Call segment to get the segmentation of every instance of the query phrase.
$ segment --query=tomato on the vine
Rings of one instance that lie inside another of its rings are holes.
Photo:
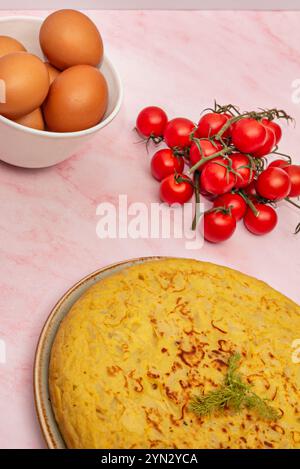
[[[191,179],[185,175],[181,174],[173,174],[163,179],[160,186],[160,197],[162,201],[170,205],[177,203],[182,204],[188,202],[191,198],[194,192],[193,183]]]
[[[210,201],[214,201],[218,196],[210,193],[204,190],[198,182],[199,186],[199,193],[208,200]],[[195,171],[194,174],[194,184],[195,182],[195,178],[198,172],[198,176],[200,174],[199,171]]]
[[[249,185],[244,188],[243,187],[243,192],[252,200],[256,198],[258,195],[256,189],[256,180],[253,180]]]
[[[269,200],[275,201],[276,200],[280,200],[288,196],[290,192],[291,188],[291,183],[289,175],[282,168],[276,167],[267,167],[258,177],[256,184],[256,189],[259,194],[263,197]]]
[[[268,233],[274,229],[277,224],[278,217],[275,211],[271,206],[263,204],[258,203],[254,204],[257,211],[255,215],[253,211],[249,206],[244,217],[244,223],[247,229],[252,233],[256,235],[263,235]]]
[[[244,153],[252,153],[256,151],[263,145],[266,138],[267,131],[265,127],[261,123],[256,120],[252,118],[243,118],[235,123],[231,131],[233,143],[237,149]]]
[[[286,160],[276,159],[278,160],[275,160],[268,165],[268,167],[278,167],[283,168],[289,165],[289,161],[288,163]]]
[[[232,169],[237,173],[236,176],[235,188],[243,188],[247,186],[251,183],[254,178],[255,174],[255,170],[252,163],[251,159],[246,155],[239,153],[235,153],[230,156],[232,163]]]
[[[215,243],[221,242],[226,240],[230,238],[233,234],[236,228],[236,218],[232,215],[228,209],[220,208],[215,208],[205,213],[203,218],[204,230],[204,238],[208,241]]]
[[[275,134],[275,144],[277,145],[279,142],[282,136],[282,132],[281,128],[278,124],[273,121],[268,120],[267,118],[263,118],[261,122],[265,127],[270,127],[268,128],[272,129]]]
[[[220,143],[216,142],[215,144],[208,140],[198,140],[196,144],[195,140],[190,147],[190,152],[189,156],[190,164],[191,167],[195,165],[199,161],[203,158],[210,156],[222,150],[223,146]],[[201,166],[200,166],[199,170],[203,169],[207,163],[205,163]],[[198,144],[201,150],[201,153],[198,147]]]
[[[137,118],[136,123],[136,128],[141,135],[146,138],[155,137],[162,137],[168,120],[167,116],[164,110],[159,107],[155,106],[149,106],[140,111]]]
[[[218,196],[219,195],[215,195],[210,193],[206,191],[202,188],[200,186],[199,190],[200,194],[208,200],[210,201],[214,201]]]
[[[170,175],[176,173],[174,172],[180,173],[184,170],[184,162],[183,158],[174,154],[172,150],[168,148],[163,149],[159,150],[153,155],[151,162],[151,170],[153,177],[159,181]]]
[[[166,144],[171,148],[175,148],[182,149],[191,146],[192,142],[191,135],[195,127],[194,123],[190,120],[185,118],[174,118],[168,122],[165,128],[164,133],[164,139]]]
[[[300,196],[300,165],[294,165],[290,164],[292,165],[287,165],[281,168],[288,174],[291,184],[291,188],[289,194],[288,192],[288,197],[296,197]]]
[[[247,209],[247,205],[245,201],[242,196],[236,193],[227,193],[217,197],[214,201],[213,206],[216,207],[224,207],[228,209],[230,209],[231,213],[235,218],[238,221],[243,217]]]
[[[257,158],[265,156],[271,153],[274,148],[276,144],[276,138],[274,130],[270,127],[268,126],[264,126],[266,130],[266,137],[264,142],[259,148],[259,149],[253,152],[253,156]]]
[[[196,132],[196,136],[202,138],[208,138],[213,136],[217,134],[231,117],[231,116],[227,114],[223,114],[215,112],[210,112],[201,117],[198,124]],[[230,134],[230,127],[223,133],[222,137],[228,137]]]
[[[201,174],[200,181],[200,185],[206,192],[217,195],[220,195],[230,191],[234,186],[236,179],[234,175],[228,166],[228,160],[220,157],[217,157],[211,161],[207,162]]]

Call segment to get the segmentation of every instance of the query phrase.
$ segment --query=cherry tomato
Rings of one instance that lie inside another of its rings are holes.
[[[256,180],[254,180],[247,186],[242,190],[246,193],[246,194],[251,200],[256,199],[254,198],[258,195],[256,189]]]
[[[202,189],[209,193],[217,195],[223,194],[230,191],[234,186],[236,179],[232,172],[228,168],[228,160],[218,157],[213,160],[208,162],[202,172],[200,178],[200,185]]]
[[[215,146],[211,141],[207,140],[199,140],[198,143],[202,151],[202,155],[196,143],[194,141],[192,144],[190,148],[190,165],[191,167],[195,165],[198,161],[202,159],[202,157],[206,157],[211,156],[215,153],[219,152],[223,148],[221,144],[216,142]],[[199,170],[202,170],[207,163],[205,163],[201,166],[200,166]]]
[[[289,175],[281,168],[275,167],[267,167],[259,176],[257,180],[256,187],[258,193],[263,197],[269,200],[273,201],[282,199],[286,197],[290,193],[291,187],[291,183]]]
[[[247,205],[244,199],[239,194],[231,193],[227,193],[218,197],[214,201],[213,207],[224,207],[229,209],[229,207],[234,218],[238,221],[243,217],[247,209]]]
[[[232,236],[236,228],[236,221],[235,217],[223,209],[214,209],[216,210],[206,212],[204,215],[204,238],[208,241],[215,243],[221,242],[226,240]]]
[[[271,206],[263,204],[257,203],[256,202],[255,207],[258,212],[257,217],[249,206],[244,217],[244,223],[247,229],[252,233],[256,235],[263,235],[268,233],[274,229],[277,224],[278,217],[275,211]]]
[[[191,146],[192,142],[190,136],[195,127],[194,123],[188,119],[184,118],[174,118],[168,122],[165,128],[164,135],[164,139],[166,144],[171,148],[181,148],[179,149],[185,148]]]
[[[136,122],[136,127],[139,133],[143,136],[147,138],[151,137],[159,137],[163,136],[164,131],[167,124],[168,119],[166,113],[160,108],[155,106],[151,106],[143,109],[138,115]]]
[[[199,138],[206,138],[211,137],[217,134],[222,128],[226,123],[231,116],[214,112],[211,112],[204,115],[199,121],[197,129],[196,134]],[[230,134],[230,129],[228,129],[224,132],[223,137],[228,137]]]
[[[176,173],[174,172],[180,173],[184,170],[184,161],[182,157],[175,156],[172,150],[167,148],[157,151],[153,156],[151,162],[151,170],[153,177],[159,181],[170,175]]]
[[[288,174],[291,183],[291,187],[290,191],[288,195],[290,197],[296,197],[300,196],[300,165],[288,165],[284,167],[281,168]]]
[[[236,122],[231,131],[233,143],[238,150],[245,153],[252,153],[258,150],[263,144],[266,138],[267,131],[265,127],[259,122],[252,118],[243,118]]]
[[[183,204],[191,199],[194,190],[192,184],[193,184],[190,178],[185,175],[181,174],[176,175],[172,175],[168,176],[162,180],[160,187],[160,197],[162,201],[170,205],[176,203]],[[178,177],[181,177],[191,182],[178,182]]]
[[[278,124],[273,121],[268,120],[268,119],[265,118],[261,121],[263,125],[268,127],[274,131],[275,135],[275,142],[277,145],[282,136],[282,132],[281,128]]]
[[[199,183],[199,190],[200,194],[208,200],[213,201],[215,200],[218,196],[205,191],[201,186]],[[195,181],[195,177],[198,172],[199,175],[199,171],[195,171],[194,174],[194,183]]]
[[[206,191],[202,188],[200,187],[199,191],[201,195],[207,199],[208,200],[213,201],[219,196],[210,193]]]
[[[228,113],[224,113],[224,114],[227,118],[227,120],[232,119],[233,117],[232,115]],[[231,136],[232,124],[231,124],[228,130],[228,136]],[[226,132],[225,133],[226,135]]]
[[[278,167],[282,168],[287,166],[290,164],[285,160],[278,159],[276,160],[275,160],[268,165],[268,167]]]
[[[276,138],[275,133],[273,129],[267,126],[264,126],[266,130],[266,138],[264,142],[260,148],[254,152],[253,151],[253,156],[256,157],[262,157],[271,153],[275,146],[276,142]]]
[[[252,166],[251,159],[246,155],[240,153],[236,153],[231,155],[232,166],[233,170],[237,173],[236,177],[235,188],[243,188],[247,186],[251,183],[254,178],[255,174],[255,170]]]

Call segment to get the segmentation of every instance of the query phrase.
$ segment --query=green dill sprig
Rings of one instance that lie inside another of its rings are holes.
[[[262,418],[268,420],[276,420],[280,418],[279,412],[268,403],[268,399],[260,397],[251,390],[251,386],[244,383],[241,374],[237,372],[241,357],[239,353],[234,353],[230,358],[228,362],[228,369],[225,377],[224,384],[217,389],[210,392],[206,395],[200,396],[194,396],[189,407],[196,415],[201,416],[211,415],[214,411],[223,411],[228,408],[235,412],[239,412],[243,409],[250,409],[256,412]]]

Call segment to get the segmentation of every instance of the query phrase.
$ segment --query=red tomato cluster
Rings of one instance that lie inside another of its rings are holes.
[[[170,205],[176,203],[183,204],[189,201],[195,192],[198,201],[200,194],[212,202],[212,207],[204,213],[204,236],[206,240],[216,243],[228,239],[235,231],[237,222],[242,219],[246,228],[255,235],[263,235],[273,230],[278,222],[274,204],[284,199],[294,204],[289,197],[300,197],[300,165],[292,164],[289,157],[268,163],[267,156],[276,155],[279,142],[282,136],[281,126],[273,120],[277,118],[291,119],[285,112],[274,109],[240,114],[233,105],[222,106],[216,105],[214,110],[208,111],[202,116],[197,124],[186,118],[179,117],[169,120],[164,110],[154,106],[143,109],[137,117],[136,126],[138,132],[145,139],[151,139],[156,143],[164,142],[167,147],[156,151],[151,160],[151,171],[154,178],[160,181],[160,199]]]

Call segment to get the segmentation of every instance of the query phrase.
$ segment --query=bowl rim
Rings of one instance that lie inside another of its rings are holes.
[[[49,331],[61,307],[68,298],[81,286],[99,275],[111,270],[141,263],[152,261],[156,261],[175,258],[171,256],[152,255],[154,256],[143,256],[112,263],[101,268],[85,276],[74,284],[64,293],[51,310],[43,326],[37,341],[34,359],[33,370],[33,386],[34,402],[39,425],[44,439],[49,449],[61,449],[54,432],[48,420],[48,412],[43,397],[43,385],[42,366],[45,366],[44,358],[45,350],[47,346],[46,342]],[[61,435],[58,425],[56,424],[58,430]],[[51,401],[49,404],[52,410]],[[53,341],[50,346],[52,347]],[[48,376],[49,367],[47,373]],[[55,338],[57,330],[54,337]]]
[[[111,70],[117,84],[118,95],[116,104],[110,114],[104,119],[96,125],[84,130],[72,132],[50,132],[52,131],[34,129],[21,125],[1,115],[0,116],[0,122],[2,122],[8,126],[32,135],[43,136],[55,139],[75,138],[85,136],[94,133],[109,124],[116,116],[119,113],[123,99],[123,87],[119,73],[105,53],[103,59]],[[44,18],[28,15],[19,15],[13,16],[8,16],[0,17],[0,23],[4,23],[8,21],[26,21],[30,22],[34,21],[40,24],[44,21]]]

